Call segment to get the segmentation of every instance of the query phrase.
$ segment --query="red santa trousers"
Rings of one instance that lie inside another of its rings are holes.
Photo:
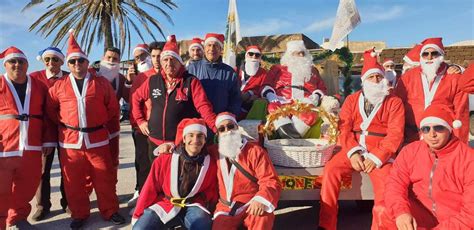
[[[36,151],[24,151],[22,157],[4,157],[0,158],[0,229],[4,229],[6,224],[12,225],[21,220],[26,220],[31,210],[31,206],[29,203],[33,198],[40,182],[42,162],[41,157],[42,152]]]
[[[213,221],[212,230],[235,230],[240,229],[239,227],[243,224],[247,229],[270,230],[272,229],[275,217],[273,213],[269,213],[265,212],[262,216],[258,216],[250,215],[243,211],[238,215],[234,216],[220,215],[216,217]]]
[[[118,198],[116,194],[116,187],[114,173],[113,161],[110,152],[110,146],[108,145],[89,149],[85,149],[83,144],[82,149],[60,149],[61,159],[61,165],[64,175],[64,184],[69,207],[71,211],[71,217],[74,219],[85,219],[89,217],[90,213],[90,204],[89,195],[87,187],[87,177],[89,175],[96,193],[99,210],[103,218],[108,220],[112,214],[118,211],[119,207]]]
[[[325,165],[323,174],[321,192],[321,205],[319,219],[319,226],[329,230],[335,230],[337,227],[338,205],[338,199],[343,175],[353,174],[353,169],[349,159],[345,153],[341,151],[337,154]],[[372,225],[372,229],[378,229],[384,210],[383,200],[385,185],[385,181],[389,174],[391,166],[391,164],[385,164],[379,169],[376,168],[368,174],[372,183],[374,194],[374,206],[372,212],[373,216]]]
[[[119,136],[109,139],[110,151],[112,158],[112,162],[114,170],[114,175],[115,183],[119,182],[118,181],[117,177],[119,162]]]

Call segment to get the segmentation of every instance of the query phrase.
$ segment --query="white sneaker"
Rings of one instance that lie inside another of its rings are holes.
[[[137,191],[135,191],[132,198],[127,202],[127,206],[130,207],[135,207],[136,204],[139,197],[139,192]]]

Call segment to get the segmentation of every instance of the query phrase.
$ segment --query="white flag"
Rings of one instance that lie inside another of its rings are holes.
[[[333,29],[331,37],[329,42],[328,49],[335,50],[338,43],[346,37],[361,21],[360,16],[355,4],[355,0],[340,0]]]
[[[223,58],[223,62],[235,68],[236,66],[236,49],[238,44],[242,39],[240,32],[240,25],[239,20],[236,3],[236,0],[229,0],[229,5],[227,21],[227,28],[225,36],[224,53]]]

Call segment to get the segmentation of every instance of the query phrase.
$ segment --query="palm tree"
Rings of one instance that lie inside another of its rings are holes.
[[[52,45],[56,46],[67,36],[70,29],[74,29],[77,37],[83,47],[86,47],[86,52],[89,53],[95,41],[101,43],[104,38],[104,47],[118,46],[123,52],[125,46],[131,47],[131,30],[135,31],[143,42],[144,39],[140,26],[156,41],[153,29],[157,29],[161,35],[165,38],[161,24],[145,10],[145,8],[160,13],[172,24],[172,20],[168,13],[161,7],[157,3],[145,0],[71,0],[63,2],[56,0],[56,2],[47,6],[48,11],[41,16],[30,26],[29,30],[32,31],[36,29],[42,36],[47,37],[56,32]],[[170,10],[178,7],[172,0],[161,0],[157,2],[160,2]],[[23,8],[22,12],[32,7],[44,2],[44,0],[32,0]]]

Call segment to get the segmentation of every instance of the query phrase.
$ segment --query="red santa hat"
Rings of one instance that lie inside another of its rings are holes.
[[[197,47],[201,49],[202,50],[203,50],[202,39],[195,37],[197,38],[193,38],[191,42],[191,44],[190,44],[188,49],[189,53],[191,53],[191,49],[195,47]]]
[[[137,51],[143,51],[147,53],[149,53],[149,46],[146,44],[138,44],[133,50],[132,54],[135,55],[133,54]]]
[[[212,33],[208,33],[207,35],[206,33],[204,44],[206,44],[211,41],[214,41],[217,42],[223,49],[224,43],[225,38],[223,34]]]
[[[74,36],[74,30],[71,29],[69,32],[68,49],[67,48],[66,62],[70,60],[71,58],[76,57],[83,58],[87,60],[89,60],[88,59],[87,55],[83,52],[81,48],[77,42]]]
[[[289,54],[290,53],[297,51],[295,52],[305,51],[307,50],[303,41],[304,40],[291,40],[293,41],[288,41],[286,45],[286,50]]]
[[[23,52],[19,49],[13,46],[10,46],[1,53],[0,54],[0,59],[4,59],[3,61],[4,65],[8,60],[15,58],[21,58],[27,60],[27,59]]]
[[[426,49],[430,48],[434,48],[437,51],[442,55],[446,54],[445,53],[445,49],[442,42],[442,38],[441,37],[438,37],[434,38],[429,38],[425,39],[422,43],[422,47],[420,50],[419,54],[420,58],[422,54]]]
[[[259,46],[253,45],[252,46],[248,46],[246,49],[246,53],[250,52],[257,53],[261,54],[261,50]]]
[[[393,60],[389,58],[385,58],[383,62],[382,66],[393,64],[394,66],[395,62]]]
[[[229,112],[222,112],[218,114],[216,118],[215,124],[216,128],[222,121],[226,120],[230,120],[237,124],[236,116],[233,114]]]
[[[193,118],[186,118],[182,120],[181,121],[177,127],[177,131],[175,141],[176,146],[182,142],[185,135],[191,132],[202,132],[207,138],[207,130],[205,122],[203,119]]]
[[[385,76],[385,72],[383,67],[377,62],[377,55],[374,48],[365,51],[363,55],[363,66],[361,76],[362,83],[369,75],[376,73],[381,74],[379,75]]]
[[[421,122],[420,123],[420,127],[426,126],[426,125],[430,124],[441,125],[452,131],[453,128],[456,129],[460,128],[462,125],[461,121],[457,120],[455,120],[455,116],[454,113],[448,106],[440,104],[435,104],[428,106],[423,113]]]
[[[407,63],[411,65],[415,65],[415,66],[419,65],[420,57],[420,51],[422,46],[421,44],[417,44],[413,47],[412,47],[404,57],[403,60],[404,61]]]
[[[175,58],[182,64],[184,64],[182,59],[179,54],[179,50],[175,35],[170,35],[169,37],[168,35],[167,41],[165,44],[163,48],[163,50],[160,55],[160,60],[163,60],[165,57],[170,56],[174,57]]]

